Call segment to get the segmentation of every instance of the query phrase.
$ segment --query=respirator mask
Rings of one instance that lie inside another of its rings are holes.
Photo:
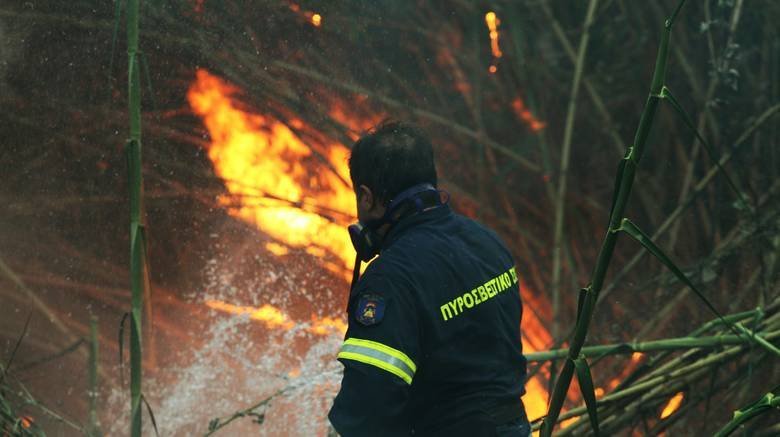
[[[403,218],[409,215],[421,212],[428,208],[435,208],[443,206],[438,190],[432,185],[427,183],[414,186],[400,193],[393,199],[388,204],[385,212],[381,218],[364,222],[360,222],[350,225],[348,229],[351,240],[356,252],[356,258],[353,274],[352,289],[358,280],[361,262],[367,262],[380,253],[383,238],[377,232],[382,226],[388,224],[392,227]]]

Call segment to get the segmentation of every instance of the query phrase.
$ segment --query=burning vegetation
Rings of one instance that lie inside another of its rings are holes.
[[[261,2],[251,7],[236,1],[143,2],[138,67],[142,96],[144,226],[148,242],[143,339],[144,396],[164,434],[216,432],[242,415],[253,416],[267,433],[324,433],[326,408],[333,394],[335,346],[346,329],[343,311],[354,255],[345,227],[355,219],[354,197],[346,164],[350,146],[360,133],[388,116],[421,123],[434,139],[442,188],[450,193],[454,209],[498,229],[517,259],[524,310],[523,347],[530,361],[525,406],[535,424],[546,414],[583,300],[575,292],[589,283],[612,209],[614,168],[632,140],[657,49],[656,36],[678,1],[626,4],[591,0],[575,7],[539,2],[400,2],[390,10],[372,2]],[[683,272],[696,291],[627,238],[621,238],[609,267],[582,353],[590,367],[592,389],[577,383],[565,393],[555,435],[582,434],[592,427],[581,391],[593,393],[602,435],[708,434],[729,429],[733,411],[756,418],[742,426],[755,435],[777,434],[776,401],[778,342],[780,330],[777,149],[779,116],[777,6],[768,0],[753,4],[713,1],[687,3],[675,21],[665,85],[692,117],[688,124],[665,99],[656,112],[627,213]],[[124,39],[113,34],[115,18],[122,29],[127,14],[86,2],[41,2],[0,7],[1,54],[9,60],[0,70],[0,97],[8,110],[1,115],[4,212],[0,232],[0,295],[6,311],[0,322],[0,434],[96,432],[99,421],[108,433],[126,433],[129,400],[128,339],[116,343],[121,317],[130,307],[126,194],[127,78]],[[316,417],[305,423],[296,420],[303,408]],[[700,293],[723,318],[716,317],[696,294]],[[209,393],[200,399],[193,386]]]
[[[208,155],[214,166],[216,175],[225,181],[229,194],[219,197],[219,203],[235,216],[255,224],[262,231],[277,240],[266,244],[284,253],[287,247],[301,248],[321,260],[323,266],[346,279],[350,278],[354,252],[344,228],[355,218],[354,194],[348,180],[347,160],[349,151],[344,145],[337,143],[327,144],[318,152],[307,145],[285,124],[270,117],[243,112],[230,98],[237,90],[204,70],[198,70],[194,82],[187,95],[194,112],[202,117],[211,139],[208,149]],[[292,126],[302,126],[301,120],[290,120]]]

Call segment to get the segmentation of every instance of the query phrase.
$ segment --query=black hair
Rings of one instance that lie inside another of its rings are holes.
[[[376,126],[363,136],[353,145],[349,161],[350,176],[355,190],[361,185],[367,186],[378,199],[385,205],[399,193],[415,185],[427,183],[437,186],[437,178],[431,142],[419,129],[409,124],[396,121],[385,121]]]

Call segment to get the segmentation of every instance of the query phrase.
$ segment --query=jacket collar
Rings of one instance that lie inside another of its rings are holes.
[[[381,251],[385,251],[407,231],[412,228],[421,224],[431,222],[448,216],[452,214],[451,209],[447,203],[418,213],[416,213],[402,219],[391,228],[385,236],[382,242]]]

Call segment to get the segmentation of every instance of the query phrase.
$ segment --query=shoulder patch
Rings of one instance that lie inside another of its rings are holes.
[[[375,294],[363,294],[360,297],[355,310],[355,319],[360,323],[366,326],[376,325],[383,319],[386,303],[383,297]]]

